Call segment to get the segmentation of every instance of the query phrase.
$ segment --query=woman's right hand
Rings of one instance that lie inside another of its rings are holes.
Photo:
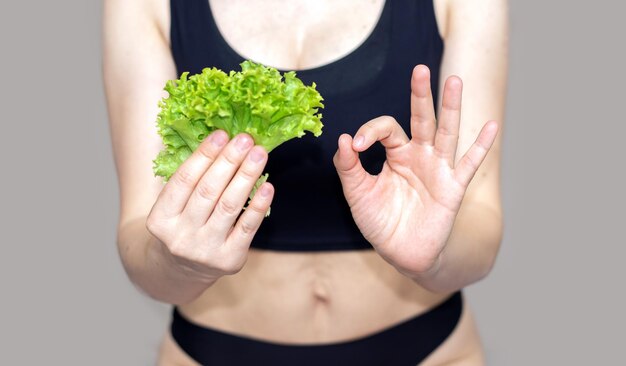
[[[146,224],[148,230],[164,244],[166,255],[182,273],[196,280],[214,281],[223,276],[238,273],[246,262],[250,244],[272,201],[274,190],[272,185],[266,182],[261,185],[246,210],[240,215],[252,189],[262,172],[267,161],[267,153],[263,147],[254,145],[252,138],[246,134],[239,134],[229,141],[227,133],[219,129],[207,137],[196,150],[177,170],[163,188],[149,214]]]

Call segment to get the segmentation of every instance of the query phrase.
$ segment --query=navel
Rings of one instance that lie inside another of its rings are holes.
[[[322,304],[320,305],[326,304],[326,305],[330,303],[330,293],[327,285],[324,284],[323,281],[317,278],[313,281],[312,296],[316,304]]]

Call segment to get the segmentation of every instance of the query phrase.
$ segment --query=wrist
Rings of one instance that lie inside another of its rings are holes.
[[[155,261],[163,266],[171,279],[176,282],[183,282],[188,285],[195,285],[207,287],[214,283],[220,276],[204,273],[189,266],[183,264],[179,261],[176,258],[162,241],[153,236],[152,242],[150,246],[155,254]]]
[[[404,269],[396,267],[397,270],[403,275],[409,278],[422,287],[433,292],[440,292],[436,285],[439,281],[440,283],[443,259],[443,253],[441,252],[432,262],[428,267],[416,271],[415,269]]]

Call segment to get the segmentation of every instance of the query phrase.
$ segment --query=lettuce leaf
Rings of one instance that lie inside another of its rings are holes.
[[[160,111],[157,120],[157,128],[165,146],[153,161],[153,170],[156,176],[163,176],[165,183],[175,171],[210,133],[217,129],[224,129],[231,138],[242,132],[250,134],[258,145],[262,146],[269,152],[284,142],[296,137],[302,137],[307,130],[317,137],[322,133],[321,113],[318,108],[323,108],[322,97],[316,89],[316,83],[306,87],[293,71],[287,72],[282,76],[276,69],[249,61],[243,61],[240,72],[231,71],[228,75],[217,68],[204,68],[200,74],[189,76],[187,71],[181,74],[180,79],[168,81],[164,89],[170,95],[159,102]]]

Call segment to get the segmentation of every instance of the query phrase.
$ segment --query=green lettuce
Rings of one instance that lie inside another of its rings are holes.
[[[307,130],[317,137],[322,133],[321,113],[318,113],[319,108],[323,108],[322,97],[316,89],[316,85],[305,86],[292,70],[281,75],[276,69],[249,61],[243,61],[240,72],[232,71],[228,74],[216,68],[204,68],[200,74],[189,76],[187,71],[181,74],[180,79],[168,81],[164,89],[170,94],[159,102],[160,111],[157,120],[157,128],[165,146],[153,161],[153,169],[155,176],[162,176],[166,183],[175,171],[210,133],[217,129],[221,129],[227,132],[231,138],[239,133],[244,132],[252,136],[256,144],[261,145],[269,152],[284,142],[296,137],[302,137]],[[264,181],[266,176],[258,181]]]

